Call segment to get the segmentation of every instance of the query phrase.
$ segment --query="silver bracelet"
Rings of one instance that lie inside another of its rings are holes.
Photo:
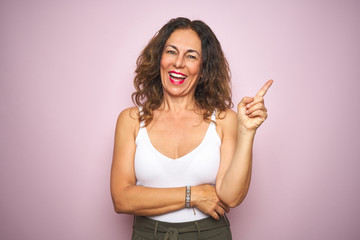
[[[185,202],[185,208],[191,208],[191,186],[187,185],[186,187]]]

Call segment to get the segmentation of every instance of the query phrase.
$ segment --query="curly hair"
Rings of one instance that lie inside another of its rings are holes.
[[[135,71],[134,86],[136,91],[132,95],[132,100],[135,105],[143,107],[138,116],[140,121],[144,121],[146,127],[153,119],[153,111],[159,108],[163,99],[163,89],[160,74],[160,66],[161,58],[165,43],[172,33],[178,29],[191,29],[197,33],[201,41],[202,58],[201,77],[198,82],[195,91],[195,105],[202,110],[203,119],[208,120],[215,110],[219,114],[233,107],[231,96],[231,87],[229,66],[218,40],[210,27],[202,21],[198,20],[192,21],[186,18],[179,17],[171,20],[158,31],[141,53],[136,62],[137,66]]]

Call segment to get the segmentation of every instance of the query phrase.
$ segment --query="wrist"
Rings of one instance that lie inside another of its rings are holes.
[[[191,207],[196,207],[197,198],[197,194],[198,188],[197,186],[191,186],[191,198],[190,203]]]
[[[254,136],[256,134],[256,130],[258,129],[249,129],[244,126],[239,124],[238,130],[238,134],[240,135],[249,136]]]

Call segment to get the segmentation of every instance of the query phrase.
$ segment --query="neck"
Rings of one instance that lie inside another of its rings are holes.
[[[194,95],[190,95],[179,97],[175,97],[168,94],[164,93],[164,96],[163,101],[159,109],[160,110],[162,110],[174,112],[178,112],[184,110],[194,110],[195,108],[195,99]]]

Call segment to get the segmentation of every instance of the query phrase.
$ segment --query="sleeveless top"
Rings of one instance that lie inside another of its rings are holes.
[[[162,188],[184,187],[184,207],[185,205],[185,185],[195,186],[202,184],[211,184],[215,185],[215,182],[220,163],[220,150],[221,140],[216,131],[216,126],[214,122],[210,122],[209,126],[201,143],[193,150],[189,153],[179,158],[175,159],[169,158],[158,151],[152,144],[149,138],[147,131],[142,121],[135,141],[136,145],[136,149],[134,163],[135,174],[137,180],[136,184],[145,187]],[[166,222],[179,222],[196,221],[209,216],[196,209],[196,216],[192,208],[183,208],[183,209],[157,216],[150,216],[151,219]],[[215,114],[210,118],[215,122]]]

